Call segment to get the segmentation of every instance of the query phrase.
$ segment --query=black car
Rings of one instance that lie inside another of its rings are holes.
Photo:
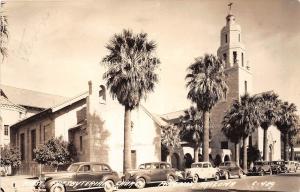
[[[164,162],[149,162],[151,163],[146,163],[139,165],[139,169],[131,170],[125,173],[125,179],[126,181],[135,182],[135,186],[138,188],[144,188],[146,184],[150,183],[165,182],[167,181],[170,182],[176,181],[178,178],[175,169],[171,168],[171,164]]]
[[[95,189],[103,189],[107,192],[111,192],[115,189],[115,185],[120,181],[118,174],[114,171],[106,164],[101,163],[83,162],[78,163],[74,163],[70,165],[66,172],[58,172],[60,173],[46,175],[46,177],[40,180],[36,183],[35,188],[39,191],[54,192],[79,191]]]
[[[219,165],[219,169],[220,177],[223,178],[228,179],[234,176],[236,176],[240,178],[244,175],[245,175],[244,171],[240,168],[240,166],[235,163],[237,162],[231,161],[226,161],[224,162]]]
[[[287,170],[285,166],[285,162],[281,160],[277,160],[279,161],[271,161],[271,165],[272,173],[274,174],[278,174],[284,172],[288,171]]]
[[[254,161],[254,166],[250,169],[248,170],[248,174],[251,175],[259,175],[264,176],[262,175],[268,174],[272,175],[272,173],[271,162],[267,161],[256,161],[255,163]]]

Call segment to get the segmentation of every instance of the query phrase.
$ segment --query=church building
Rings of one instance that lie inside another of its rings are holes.
[[[210,129],[211,133],[210,146],[210,160],[214,162],[217,161],[222,162],[235,159],[234,153],[235,149],[234,143],[230,142],[226,137],[221,130],[222,128],[222,123],[225,113],[231,106],[234,100],[240,99],[240,97],[246,93],[253,95],[252,85],[252,74],[251,69],[247,61],[247,54],[245,46],[243,43],[243,37],[241,27],[236,21],[235,15],[228,14],[226,18],[226,25],[221,29],[220,36],[220,46],[217,51],[217,56],[225,61],[225,72],[227,75],[226,81],[229,88],[225,99],[217,103],[212,109],[210,119]],[[269,153],[268,160],[277,160],[281,159],[281,143],[279,130],[275,127],[270,127],[268,130],[268,139]],[[258,128],[249,138],[248,145],[256,146],[262,154],[263,148],[263,132],[262,128]],[[180,116],[184,115],[184,110],[181,111],[173,112],[167,114],[161,115],[162,119],[169,123],[174,123],[178,122]],[[187,144],[183,142],[183,149],[185,156],[188,152],[193,157],[193,149]],[[181,164],[185,161],[181,158]]]
[[[52,137],[61,137],[75,146],[77,156],[75,161],[85,161],[100,162],[109,164],[113,170],[122,171],[123,165],[124,107],[115,100],[108,94],[104,85],[89,81],[88,86],[88,91],[46,109],[36,114],[22,120],[12,125],[10,131],[11,145],[20,148],[22,160],[22,165],[18,171],[18,174],[25,174],[38,175],[38,166],[34,159],[34,155],[33,151],[36,147],[45,143]],[[132,144],[131,151],[132,167],[135,168],[140,164],[145,162],[160,161],[161,157],[161,141],[160,137],[161,133],[160,129],[162,125],[159,117],[151,113],[141,104],[140,107],[132,111],[131,117],[132,129]],[[45,167],[44,171],[51,170],[49,167]]]

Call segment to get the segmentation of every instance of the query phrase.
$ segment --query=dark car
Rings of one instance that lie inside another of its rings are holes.
[[[69,166],[66,172],[60,172],[56,174],[52,174],[46,175],[45,179],[41,179],[36,183],[35,188],[39,190],[39,191],[54,192],[79,191],[95,189],[100,189],[104,188],[104,191],[109,192],[113,191],[115,189],[115,185],[120,179],[117,173],[110,168],[109,165],[101,163],[83,162],[74,163]]]
[[[287,170],[285,166],[285,165],[284,161],[280,160],[276,161],[271,161],[271,165],[272,173],[274,174],[278,174],[284,172],[288,171]]]
[[[267,161],[256,161],[251,169],[248,170],[248,174],[253,175],[257,175],[255,174],[259,175],[264,176],[262,175],[268,174],[272,175],[271,162]]]
[[[146,163],[139,165],[138,169],[127,171],[125,174],[125,180],[128,181],[135,182],[135,186],[138,188],[144,188],[146,184],[151,183],[163,182],[165,181],[172,182],[177,180],[177,177],[175,169],[171,168],[171,164],[164,162],[152,162],[150,163]]]
[[[234,176],[238,176],[240,178],[244,175],[245,175],[244,171],[240,168],[240,166],[235,163],[237,162],[231,161],[226,161],[222,163],[219,166],[219,173],[221,178],[229,179],[230,178]]]

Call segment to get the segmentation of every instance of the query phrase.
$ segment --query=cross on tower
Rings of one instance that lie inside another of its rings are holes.
[[[233,4],[231,1],[228,5],[229,9],[228,7],[228,14],[232,13],[231,12],[231,8]]]

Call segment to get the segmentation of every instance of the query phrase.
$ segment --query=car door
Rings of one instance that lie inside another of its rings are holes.
[[[87,188],[91,186],[89,186],[84,184],[90,181],[93,181],[94,177],[93,179],[92,169],[91,171],[91,165],[87,164],[83,164],[85,165],[81,165],[76,175],[76,180],[80,182],[83,182],[82,185],[78,186],[80,188]]]
[[[158,163],[153,163],[151,166],[151,174],[150,172],[151,181],[155,182],[156,181],[162,181],[162,170],[160,168],[160,164]]]
[[[160,181],[166,181],[169,173],[170,171],[170,165],[165,163],[161,163],[160,166],[161,172]]]
[[[209,170],[208,163],[203,163],[203,167],[199,170],[201,174],[203,177],[204,178],[208,178],[211,176],[209,176],[211,171]]]

